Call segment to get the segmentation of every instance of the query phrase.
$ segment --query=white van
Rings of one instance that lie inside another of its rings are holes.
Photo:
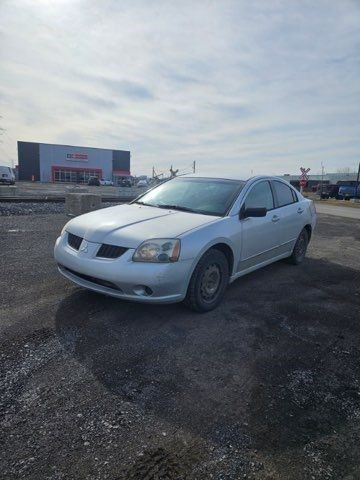
[[[13,185],[15,184],[15,176],[13,171],[10,167],[6,166],[0,166],[0,184],[4,184]]]

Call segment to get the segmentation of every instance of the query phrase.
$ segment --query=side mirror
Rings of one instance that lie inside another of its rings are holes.
[[[240,219],[252,217],[265,217],[267,213],[267,208],[263,207],[259,208],[242,208],[240,212]]]

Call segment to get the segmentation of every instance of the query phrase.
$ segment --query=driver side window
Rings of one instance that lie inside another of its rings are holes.
[[[248,194],[245,200],[245,208],[264,208],[264,207],[268,210],[274,209],[274,201],[273,196],[270,185],[268,181],[262,181],[254,186]]]

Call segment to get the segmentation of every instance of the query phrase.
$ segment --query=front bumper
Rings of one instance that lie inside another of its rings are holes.
[[[182,301],[185,297],[192,269],[193,260],[180,261],[173,263],[144,263],[131,261],[135,249],[129,249],[120,257],[116,259],[108,259],[95,257],[100,244],[87,241],[87,251],[75,250],[67,244],[67,232],[57,239],[54,250],[54,255],[58,265],[59,272],[68,279],[83,287],[100,293],[127,300],[148,303],[170,303]],[[148,295],[149,289],[152,293]]]

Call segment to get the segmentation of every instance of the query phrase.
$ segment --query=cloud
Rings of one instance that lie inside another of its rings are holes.
[[[104,110],[108,111],[117,108],[118,104],[110,98],[106,98],[98,96],[91,95],[80,92],[74,92],[74,96],[77,102],[79,102],[80,106],[84,105],[86,109],[92,106],[95,111]]]
[[[242,104],[230,103],[226,104],[226,103],[214,104],[211,108],[213,109],[220,115],[227,119],[231,119],[234,120],[239,119],[241,120],[249,117],[253,113],[250,107]]]
[[[112,91],[120,96],[125,96],[131,99],[138,100],[150,100],[154,98],[154,96],[150,90],[144,86],[135,82],[125,80],[103,79],[101,80],[105,85],[109,86]]]
[[[91,83],[95,84],[97,89],[99,88],[110,97],[115,97],[120,99],[125,97],[131,100],[145,101],[154,99],[154,94],[143,84],[137,82],[119,78],[112,78],[101,75],[86,74],[78,72],[74,75],[84,83]]]
[[[297,172],[300,165],[310,166],[314,172],[323,161],[328,171],[345,166],[356,167],[360,143],[360,61],[360,8],[358,3],[348,0],[340,2],[244,1],[226,0],[222,2],[185,0],[180,2],[134,0],[114,1],[60,0],[56,2],[16,0],[2,2],[0,9],[1,46],[0,51],[1,127],[6,129],[0,149],[6,162],[16,159],[16,140],[20,138],[37,141],[129,149],[132,153],[132,169],[134,173],[150,173],[153,164],[159,171],[168,169],[171,164],[185,171],[194,159],[201,173],[236,174]]]

